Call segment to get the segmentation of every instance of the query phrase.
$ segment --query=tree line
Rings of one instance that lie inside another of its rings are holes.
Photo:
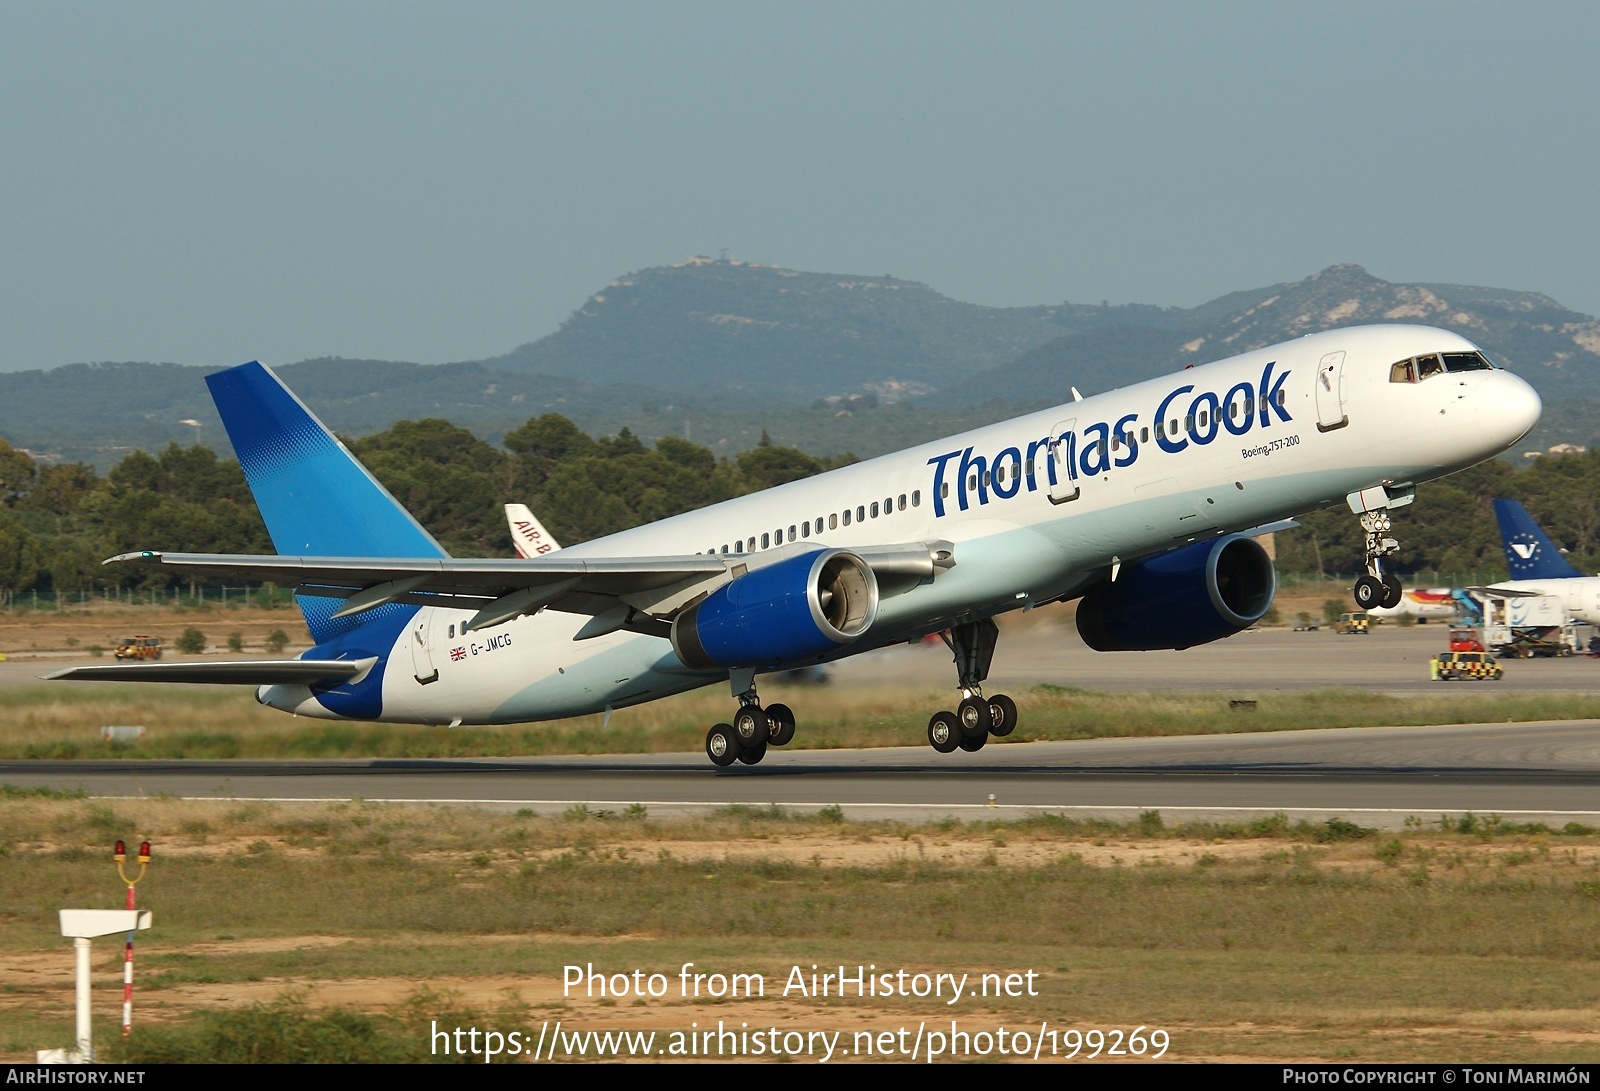
[[[735,457],[718,457],[711,449],[670,435],[649,448],[627,429],[596,439],[559,414],[546,414],[509,432],[500,448],[442,419],[407,421],[345,444],[453,556],[510,556],[514,553],[503,511],[504,502],[526,502],[562,544],[581,542],[855,462],[854,455],[817,458],[767,440]],[[88,591],[111,587],[164,588],[188,583],[187,579],[131,567],[101,565],[106,557],[139,549],[171,549],[189,552],[272,553],[272,546],[238,464],[203,446],[172,444],[155,454],[134,450],[101,477],[90,465],[39,463],[0,440],[0,591]]]
[[[498,447],[442,419],[406,421],[347,444],[399,501],[455,556],[510,556],[513,552],[501,505],[526,502],[561,542],[576,543],[809,476],[856,460],[850,455],[822,459],[767,441],[734,457],[718,457],[711,449],[671,435],[648,447],[624,427],[615,436],[591,437],[560,414],[545,414],[513,430]],[[203,446],[171,445],[155,454],[134,450],[102,476],[88,465],[39,463],[0,440],[0,590],[80,592],[110,587],[163,588],[186,582],[167,574],[101,565],[107,556],[138,549],[176,549],[193,552],[268,553],[273,549],[238,465]],[[1539,458],[1523,469],[1498,460],[1419,487],[1417,502],[1394,513],[1402,573],[1504,573],[1504,562],[1490,501],[1497,496],[1519,498],[1581,570],[1600,571],[1600,452]],[[1360,569],[1362,538],[1356,519],[1342,506],[1304,516],[1301,528],[1277,535],[1277,565],[1284,573],[1350,575]]]

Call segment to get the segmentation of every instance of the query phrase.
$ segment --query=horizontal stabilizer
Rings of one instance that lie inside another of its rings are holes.
[[[45,676],[47,680],[67,680],[257,685],[290,684],[308,685],[317,683],[346,681],[366,673],[377,660],[369,658],[360,660],[269,660],[192,663],[153,663],[96,665],[67,668]]]

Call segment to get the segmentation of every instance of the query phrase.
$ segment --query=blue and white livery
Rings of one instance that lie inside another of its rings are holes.
[[[1077,623],[1091,647],[1110,651],[1182,647],[1226,637],[1256,622],[1272,604],[1276,575],[1254,535],[1310,510],[1346,502],[1367,528],[1367,570],[1356,597],[1369,607],[1400,591],[1387,567],[1396,550],[1388,512],[1411,501],[1416,485],[1495,456],[1527,434],[1541,411],[1537,393],[1452,331],[1387,325],[1325,332],[1059,406],[603,538],[517,559],[452,559],[270,371],[253,362],[207,378],[278,555],[234,556],[147,552],[117,558],[187,574],[293,584],[316,646],[293,661],[72,668],[58,677],[257,683],[261,702],[299,715],[430,724],[493,724],[551,719],[619,708],[728,679],[737,705],[731,722],[710,728],[706,751],[716,764],[753,763],[795,734],[792,710],[759,704],[756,677],[942,632],[955,654],[960,705],[931,717],[928,740],[937,750],[974,749],[1017,726],[1016,705],[1003,695],[983,696],[1001,613],[1081,596]]]

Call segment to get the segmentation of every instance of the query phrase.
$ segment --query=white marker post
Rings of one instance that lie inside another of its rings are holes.
[[[90,963],[91,939],[98,937],[151,928],[152,914],[149,910],[76,910],[62,909],[60,913],[61,935],[74,939],[76,970],[76,1050],[55,1049],[36,1051],[36,1063],[93,1063],[90,997]]]

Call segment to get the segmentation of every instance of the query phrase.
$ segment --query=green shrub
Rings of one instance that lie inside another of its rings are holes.
[[[287,645],[289,639],[286,633],[281,629],[275,629],[266,636],[265,641],[266,649],[271,653],[276,654],[281,653]]]
[[[243,652],[243,640],[241,632],[233,632],[228,635],[227,642],[227,646],[230,652]]]
[[[204,651],[206,644],[206,637],[201,631],[194,627],[190,627],[185,629],[176,642],[177,650],[185,654],[198,654]]]

